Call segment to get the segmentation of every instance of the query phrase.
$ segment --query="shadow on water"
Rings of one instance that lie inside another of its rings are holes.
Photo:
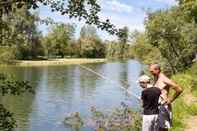
[[[138,95],[140,94],[140,89],[135,81],[136,81],[141,72],[142,65],[136,61],[132,60],[121,62],[113,62],[101,64],[84,64],[95,71],[100,73],[114,81],[114,85],[105,80],[83,69],[76,65],[63,66],[41,67],[4,67],[0,68],[0,72],[2,72],[13,75],[19,80],[27,80],[31,82],[33,86],[36,86],[36,91],[35,95],[26,94],[19,96],[6,96],[0,99],[0,102],[4,104],[11,112],[14,112],[19,128],[17,131],[43,131],[43,129],[49,131],[61,131],[65,130],[68,131],[72,130],[63,125],[62,121],[64,120],[65,116],[72,112],[80,112],[82,116],[88,116],[90,113],[90,107],[94,106],[102,110],[109,110],[118,106],[123,101],[131,107],[135,107],[135,110],[139,110],[140,107],[138,102],[135,97],[126,95],[124,91],[118,87],[120,85],[124,86],[123,80],[130,84],[129,89],[130,90]],[[92,129],[83,128],[81,130],[87,131]]]

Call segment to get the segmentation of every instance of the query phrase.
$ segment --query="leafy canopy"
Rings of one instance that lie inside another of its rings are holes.
[[[24,5],[28,7],[28,9],[32,8],[35,9],[39,8],[40,5],[50,6],[52,12],[56,11],[57,12],[61,13],[61,15],[67,15],[71,18],[76,18],[79,20],[80,20],[84,19],[87,24],[93,24],[97,26],[97,28],[99,28],[108,32],[113,35],[114,34],[120,36],[122,35],[122,33],[121,29],[118,29],[114,26],[116,25],[111,24],[109,19],[104,20],[106,21],[101,21],[98,14],[101,10],[101,8],[99,4],[98,5],[98,0],[27,0],[2,0],[0,3],[0,15],[2,15],[5,13],[9,13],[14,11],[19,8],[22,8]]]

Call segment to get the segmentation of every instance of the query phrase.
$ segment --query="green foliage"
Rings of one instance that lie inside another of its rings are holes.
[[[156,62],[160,63],[165,70],[170,74],[177,73],[175,72],[183,71],[187,68],[190,67],[195,56],[197,49],[197,37],[196,39],[197,31],[197,24],[193,22],[188,20],[188,16],[183,12],[185,11],[180,9],[182,8],[178,6],[179,7],[173,7],[170,9],[164,10],[160,10],[155,12],[149,13],[148,18],[145,23],[146,29],[145,33],[138,33],[138,32],[133,34],[132,52],[135,57],[140,59],[145,63],[151,63]]]
[[[6,14],[14,12],[16,10],[25,6],[29,9],[32,8],[34,9],[39,8],[39,3],[42,3],[42,5],[45,5],[50,7],[52,12],[56,11],[57,12],[61,13],[63,15],[67,15],[71,18],[78,18],[79,20],[84,19],[87,24],[93,24],[97,26],[97,28],[99,28],[103,30],[105,30],[111,34],[115,34],[119,36],[121,36],[121,30],[115,28],[115,25],[111,24],[109,20],[101,21],[98,14],[101,10],[101,8],[97,0],[60,0],[56,1],[46,0],[27,0],[29,1],[21,0],[12,0],[6,1],[8,0],[2,0],[0,3],[0,16],[1,16],[6,13]]]
[[[164,58],[161,54],[160,50],[157,48],[151,45],[148,40],[147,35],[145,33],[135,32],[132,35],[133,40],[132,43],[131,48],[130,46],[130,51],[134,58],[135,58],[141,61],[145,64],[158,63],[161,65],[162,69],[165,73],[165,74],[170,75],[172,74],[172,70],[169,65],[167,59]]]
[[[32,86],[31,87],[27,81],[17,81],[12,79],[14,78],[9,77],[4,74],[0,74],[0,95],[3,96],[8,94],[13,95],[19,95],[23,93],[28,92],[32,93],[34,92],[34,88]],[[5,131],[12,131],[16,126],[16,122],[13,116],[13,114],[8,111],[4,107],[1,103],[0,106],[0,130]]]
[[[80,38],[76,41],[74,40],[74,36],[75,26],[70,24],[66,24],[60,23],[55,25],[50,28],[50,32],[46,35],[48,36],[43,37],[42,42],[45,50],[45,54],[49,57],[47,58],[53,57],[57,57],[59,56],[63,58],[64,57],[76,57],[95,58],[104,58],[105,56],[105,46],[104,44],[98,36],[95,28],[91,26],[86,26],[82,27],[80,34]]]
[[[10,63],[11,61],[11,60],[15,59],[15,55],[13,54],[15,54],[14,50],[15,52],[15,49],[10,47],[2,46],[0,46],[0,64]]]
[[[184,70],[186,67],[191,65],[193,53],[195,52],[196,46],[196,37],[194,37],[194,34],[196,34],[195,27],[197,25],[192,25],[192,23],[187,23],[182,15],[182,13],[180,9],[176,8],[172,8],[172,9],[165,11],[158,11],[153,13],[149,15],[149,19],[147,20],[146,25],[147,37],[151,45],[157,48],[158,48],[161,53],[162,56],[166,59],[172,70],[175,74],[175,72]],[[194,28],[192,29],[193,31],[192,32],[188,32],[189,27],[190,28]]]
[[[190,71],[188,71],[191,77],[190,82],[191,86],[190,84],[191,88],[191,91],[193,95],[197,97],[197,87],[196,89],[197,82],[197,78],[196,80],[197,76],[197,69],[196,71],[197,67],[197,62],[193,64],[192,67],[188,70]]]
[[[51,56],[61,56],[59,57],[64,58],[64,56],[69,54],[68,50],[67,49],[72,39],[73,39],[75,30],[74,25],[69,24],[59,23],[60,24],[56,24],[51,27],[49,32],[47,36],[42,39],[44,48],[45,46],[45,51],[48,57]]]
[[[133,55],[130,51],[130,47],[132,47],[128,44],[123,44],[119,42],[113,41],[111,42],[106,42],[106,58],[111,59],[122,59],[133,58]]]
[[[13,114],[8,111],[4,108],[2,104],[0,104],[0,130],[3,131],[12,131],[16,126],[16,122],[13,117]]]
[[[95,28],[91,26],[86,26],[82,27],[80,34],[80,39],[79,37],[78,45],[80,53],[80,57],[97,58],[104,58],[105,56],[105,46],[104,44],[98,36]]]
[[[185,15],[187,16],[187,20],[191,22],[191,21],[195,21],[193,22],[197,23],[197,0],[179,0],[179,4]]]
[[[192,116],[197,115],[196,113],[197,111],[197,104],[190,98],[193,101],[186,101],[185,97],[188,95],[190,96],[188,97],[192,97],[191,93],[195,95],[196,91],[196,83],[195,86],[193,82],[196,81],[197,74],[196,69],[197,63],[194,63],[191,68],[190,68],[183,73],[180,73],[172,76],[172,78],[184,88],[184,92],[183,93],[173,104],[173,121],[174,125],[172,129],[170,130],[174,131],[183,130],[185,126],[184,121],[184,119],[188,117],[188,116]],[[188,105],[188,102],[192,104]]]
[[[126,44],[128,42],[129,32],[129,28],[125,26],[122,30],[121,28],[122,35],[120,37],[119,35],[119,40],[121,44]]]
[[[174,104],[173,102],[173,128],[170,130],[175,131],[183,130],[185,126],[183,119],[184,120],[189,114],[190,106],[187,105],[184,101],[183,95],[181,96],[177,99],[176,100]],[[173,76],[173,79],[181,85],[182,85],[182,87],[184,88],[184,92],[185,94],[185,89],[189,87],[187,86],[191,86],[185,81],[187,81],[184,76],[180,74],[180,75]]]
[[[3,74],[0,74],[0,95],[10,94],[13,95],[19,95],[26,92],[31,92],[32,94],[34,90],[32,86],[30,86],[30,84],[26,81],[16,81],[12,78],[9,78]]]
[[[0,32],[1,37],[0,38],[0,44],[1,46],[10,47],[15,50],[14,52],[15,58],[20,59],[36,59],[38,56],[43,55],[43,48],[40,41],[41,34],[37,30],[36,23],[37,19],[37,15],[36,14],[32,14],[26,9],[28,8],[24,6],[23,8],[17,10],[11,14],[5,15],[2,16],[1,21],[6,24],[6,28],[0,28],[1,29]]]
[[[133,56],[133,54],[131,54],[130,49],[131,45],[128,42],[129,35],[129,31],[128,27],[123,27],[125,28],[121,29],[122,34],[123,35],[119,36],[119,41],[113,41],[111,42],[107,41],[106,44],[107,45],[106,48],[106,57],[110,59],[123,59],[132,58]]]
[[[104,130],[113,131],[119,130],[124,131],[128,131],[132,130],[139,131],[141,130],[141,123],[142,119],[140,114],[136,112],[135,112],[125,104],[122,102],[120,107],[110,111],[106,112],[102,112],[97,110],[95,107],[91,107],[91,112],[92,114],[90,118],[85,119],[81,118],[79,113],[78,112],[74,113],[69,116],[65,118],[64,123],[68,126],[78,130],[83,126],[85,126],[93,128],[97,131],[106,131]]]
[[[135,31],[132,35],[133,40],[131,48],[131,52],[132,52],[135,58],[137,58],[142,61],[146,64],[149,64],[153,62],[160,62],[161,60],[161,56],[160,51],[156,48],[149,44],[146,36],[144,33],[136,32]]]
[[[194,2],[196,0],[182,0],[179,6],[170,9],[157,11],[149,14],[148,18],[145,24],[146,26],[146,30],[145,34],[135,34],[132,49],[133,54],[138,58],[147,64],[147,61],[160,63],[165,70],[170,71],[170,74],[175,73],[177,74],[171,77],[184,88],[184,92],[173,104],[173,126],[172,131],[177,131],[184,130],[185,126],[184,119],[190,116],[196,115],[197,107],[196,103],[192,101],[193,97],[192,95],[197,96],[196,80],[197,74],[196,70],[197,68],[197,64],[192,62],[195,56],[197,49],[196,32],[197,26],[195,18],[195,14],[190,13],[196,11],[196,3],[191,4],[190,2]],[[186,101],[187,97],[190,97],[192,103],[188,104]],[[179,71],[180,73],[176,73]],[[187,70],[185,69],[190,68]]]
[[[125,28],[121,29],[122,34],[123,35],[119,36],[120,50],[120,58],[125,58],[126,56],[125,57],[125,52],[127,52],[128,46],[127,44],[129,35],[129,31],[128,27],[123,27]]]
[[[37,2],[33,1],[19,1],[11,0],[9,1],[4,1],[0,2],[0,11],[1,17],[0,21],[1,25],[0,36],[0,45],[5,46],[9,46],[13,49],[15,49],[13,52],[14,58],[22,60],[37,59],[43,58],[58,57],[79,57],[100,58],[104,58],[106,55],[106,46],[101,40],[96,33],[96,29],[90,26],[84,26],[81,31],[81,35],[79,40],[77,42],[73,40],[73,37],[75,29],[74,25],[59,23],[54,23],[50,18],[45,21],[41,20],[36,14],[31,14],[29,10],[31,8],[35,9],[39,7],[39,2],[43,4],[51,7],[52,11],[56,11],[61,13],[63,15],[67,14],[71,17],[69,18],[76,17],[80,19],[84,18],[87,24],[93,24],[97,27],[105,30],[112,34],[118,35],[119,39],[119,44],[116,49],[117,55],[111,57],[122,58],[129,58],[129,45],[127,45],[128,34],[128,30],[127,26],[122,29],[116,29],[114,25],[107,20],[104,22],[100,21],[97,15],[100,11],[100,7],[97,3],[97,1],[88,0],[82,1],[68,0],[68,5],[63,4],[67,1],[62,0],[58,1],[54,1],[46,0]],[[50,29],[49,34],[44,38],[37,29],[36,24],[39,21],[43,23],[44,22],[47,24],[55,24]]]

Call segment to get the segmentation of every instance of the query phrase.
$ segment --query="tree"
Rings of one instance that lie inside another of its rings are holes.
[[[158,48],[153,47],[152,45],[148,43],[148,40],[145,33],[135,32],[132,33],[132,37],[133,41],[132,39],[131,52],[133,53],[134,57],[142,61],[147,64],[150,64],[150,60],[151,62],[155,61],[153,62],[160,62],[155,60],[159,60],[157,56],[159,56],[160,52],[156,49]],[[153,58],[151,54],[154,54],[154,56]],[[149,59],[150,57],[151,59],[151,60]]]
[[[132,56],[130,52],[129,51],[130,46],[128,42],[129,35],[129,31],[128,27],[125,27],[121,29],[121,33],[122,35],[117,38],[119,38],[118,41],[107,42],[106,44],[107,46],[106,45],[107,51],[107,58],[114,59],[119,59],[132,58]]]
[[[81,57],[96,58],[104,58],[105,56],[105,47],[104,45],[98,36],[95,28],[91,26],[83,26],[80,33],[80,37],[78,42],[80,50],[80,55]]]
[[[171,69],[169,64],[166,58],[164,58],[161,54],[160,50],[156,47],[151,45],[148,40],[146,33],[134,32],[132,34],[132,43],[130,47],[129,51],[134,58],[139,60],[145,64],[158,63],[160,64],[163,69],[162,70],[166,73],[164,74],[171,75],[172,73],[172,69]]]
[[[128,27],[125,27],[121,30],[122,34],[123,35],[119,36],[119,42],[121,46],[120,47],[120,58],[125,58],[126,56],[125,57],[127,50],[128,52],[127,48],[128,50],[127,45],[128,38],[129,32],[129,31]]]
[[[35,9],[38,8],[39,8],[39,3],[41,3],[44,5],[50,6],[51,7],[51,11],[55,11],[60,13],[63,15],[67,15],[71,18],[73,18],[74,17],[80,19],[78,20],[84,19],[87,24],[93,24],[97,26],[97,28],[99,28],[103,30],[105,30],[111,34],[121,35],[121,34],[120,30],[115,28],[115,25],[111,24],[108,18],[106,21],[101,21],[98,14],[101,10],[101,8],[97,0],[60,0],[56,1],[46,0],[27,0],[29,1],[23,0],[4,0],[0,2],[0,15],[2,15],[4,13],[10,13],[15,11],[15,10],[24,6],[27,6],[29,10],[31,8]],[[64,3],[67,2],[67,4]]]
[[[11,61],[15,59],[15,54],[14,56],[15,52],[15,50],[16,49],[12,48],[6,46],[2,47],[0,45],[0,64],[3,64],[13,62]]]
[[[146,22],[146,31],[149,42],[152,46],[158,48],[161,53],[162,57],[166,59],[172,70],[175,73],[182,70],[186,67],[190,65],[191,65],[192,61],[193,52],[195,51],[196,47],[196,37],[194,37],[194,34],[196,34],[196,30],[192,28],[193,32],[188,32],[188,27],[196,27],[196,25],[191,24],[193,23],[188,23],[185,19],[184,15],[182,15],[182,11],[178,8],[172,8],[172,9],[165,11],[158,11],[150,14],[147,21]]]
[[[53,25],[50,29],[49,33],[48,34],[44,39],[44,44],[46,48],[48,56],[61,56],[63,58],[64,56],[69,54],[68,50],[66,49],[68,48],[70,43],[71,43],[71,40],[73,40],[75,29],[74,25],[70,24],[58,23],[60,24]]]
[[[40,37],[41,35],[39,31],[37,30],[36,23],[37,15],[35,14],[31,14],[30,11],[28,11],[27,7],[23,6],[24,7],[17,10],[11,14],[2,16],[1,22],[5,23],[7,25],[5,30],[2,26],[0,35],[3,37],[1,37],[0,46],[4,46],[12,48],[14,47],[16,50],[16,54],[15,55],[17,59],[33,59],[40,55],[43,55],[42,48],[40,41]]]
[[[187,20],[191,22],[194,21],[196,24],[197,22],[197,0],[178,0],[179,2],[179,4],[182,11],[183,9],[184,16],[185,14],[187,18],[188,16]]]
[[[115,41],[109,41],[111,42],[107,42],[106,45],[106,57],[109,59],[121,59],[122,55],[121,54],[121,44],[119,42]]]

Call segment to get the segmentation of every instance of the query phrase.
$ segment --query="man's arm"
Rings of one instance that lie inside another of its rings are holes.
[[[166,77],[164,80],[164,84],[165,83],[171,88],[175,90],[175,92],[173,96],[171,97],[173,98],[169,98],[167,102],[169,104],[173,102],[183,91],[183,88],[174,81],[169,79],[169,78]]]

